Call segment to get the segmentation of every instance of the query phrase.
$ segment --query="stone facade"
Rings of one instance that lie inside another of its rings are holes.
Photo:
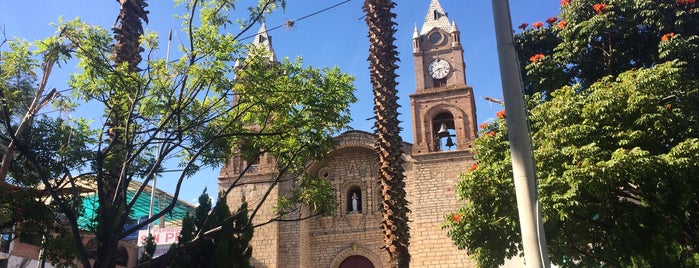
[[[409,216],[411,267],[475,267],[475,263],[466,254],[465,250],[458,250],[441,226],[447,214],[455,211],[462,204],[456,199],[454,188],[460,174],[465,172],[474,162],[470,149],[471,142],[476,136],[476,119],[472,88],[466,84],[465,67],[459,33],[455,23],[450,23],[438,0],[431,0],[425,21],[420,32],[416,27],[413,39],[413,51],[417,89],[410,97],[414,138],[413,144],[404,143],[406,191],[411,212]],[[274,222],[256,229],[252,244],[254,267],[389,267],[389,256],[383,248],[383,235],[380,229],[382,214],[379,206],[378,159],[374,152],[374,135],[363,131],[349,131],[336,137],[337,147],[322,160],[311,163],[307,171],[331,182],[339,205],[333,213],[302,221]],[[247,184],[234,188],[228,199],[229,206],[238,207],[242,199],[248,202],[252,211],[263,199],[255,218],[257,224],[272,217],[272,208],[279,197],[291,189],[292,182],[286,181],[267,194],[269,184],[264,182],[273,176],[273,161],[263,157],[253,170],[240,178]],[[234,157],[224,167],[219,178],[221,187],[227,187],[237,181],[243,161]],[[432,61],[446,60],[450,64],[444,76],[436,75]],[[353,194],[358,197],[357,208],[355,212],[352,201]]]

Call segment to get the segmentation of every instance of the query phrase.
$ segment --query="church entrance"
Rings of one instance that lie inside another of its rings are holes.
[[[356,255],[346,258],[339,266],[339,268],[374,268],[374,266],[370,260],[365,257],[357,255]]]

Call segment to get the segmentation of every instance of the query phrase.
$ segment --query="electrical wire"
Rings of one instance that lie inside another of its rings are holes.
[[[296,19],[290,20],[288,20],[284,23],[277,26],[271,28],[263,33],[267,33],[282,27],[288,26],[290,24],[292,25],[299,21],[306,19],[332,9],[349,2],[353,0],[346,0],[341,2],[340,2],[328,7],[309,14]],[[255,37],[258,33],[251,35],[242,38],[239,40],[244,40],[249,39]]]

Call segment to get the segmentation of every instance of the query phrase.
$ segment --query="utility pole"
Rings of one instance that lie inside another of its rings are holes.
[[[530,135],[522,87],[522,81],[516,54],[508,0],[492,0],[498,54],[506,115],[506,120],[508,128],[508,135],[510,146],[516,195],[526,267],[549,267],[550,263],[547,254],[545,234],[541,218],[540,205],[538,200],[535,168]]]

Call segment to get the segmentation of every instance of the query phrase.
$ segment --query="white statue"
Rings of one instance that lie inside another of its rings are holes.
[[[352,213],[357,213],[358,211],[358,197],[355,191],[352,195]]]

